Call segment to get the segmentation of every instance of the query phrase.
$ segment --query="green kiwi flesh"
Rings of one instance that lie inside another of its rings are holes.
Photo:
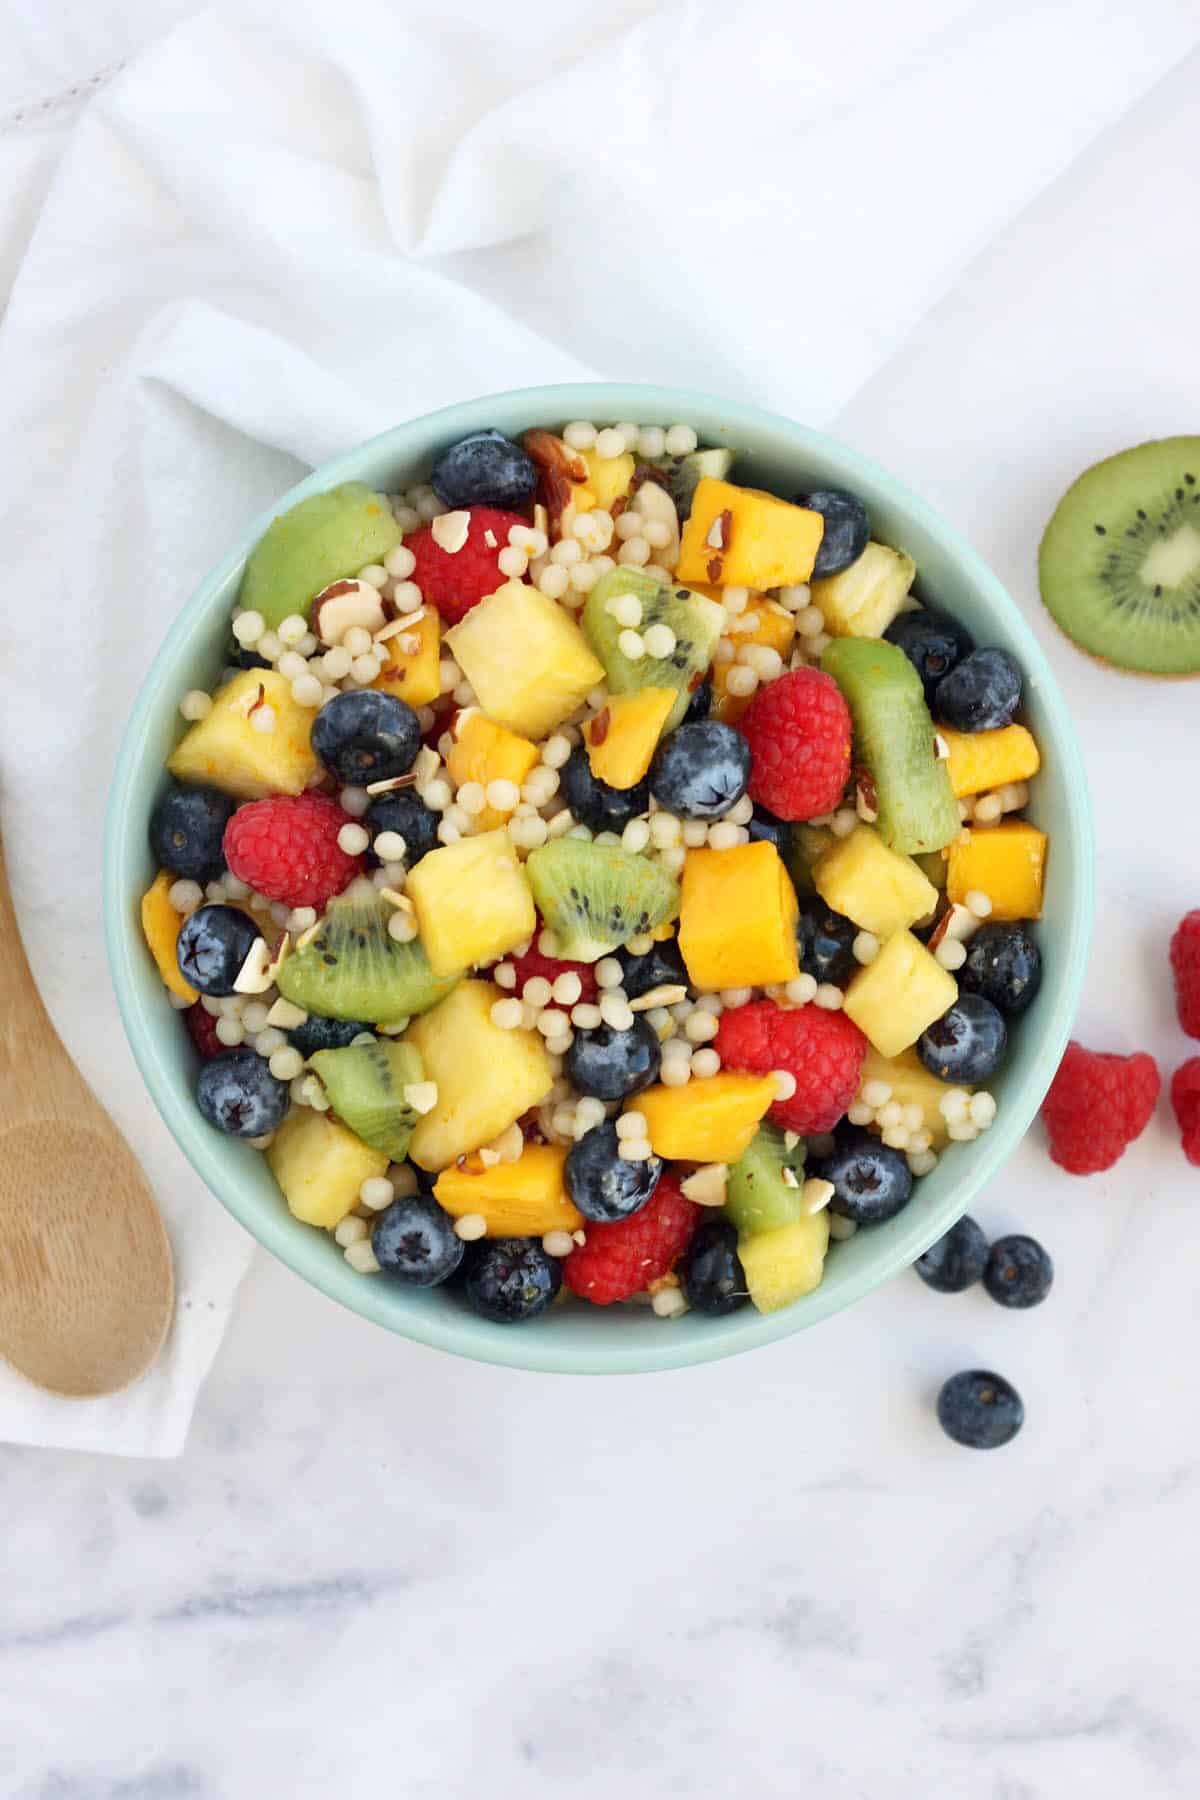
[[[656,462],[666,475],[670,494],[674,502],[681,523],[690,516],[694,494],[700,480],[706,477],[721,480],[727,479],[735,461],[735,452],[725,448],[705,448],[677,457],[665,456]]]
[[[768,1123],[759,1127],[751,1144],[730,1170],[727,1184],[725,1212],[741,1234],[751,1235],[793,1224],[803,1215],[801,1194],[806,1147],[802,1139],[788,1150],[784,1132]],[[785,1180],[784,1169],[791,1173],[792,1182]]]
[[[620,567],[603,575],[590,592],[582,618],[584,632],[606,671],[610,692],[619,693],[635,692],[649,687],[676,688],[679,696],[662,730],[671,731],[682,721],[693,691],[707,672],[724,625],[724,610],[719,604],[679,584],[661,581],[634,568]],[[618,640],[623,628],[608,610],[608,603],[622,594],[634,594],[642,606],[641,633],[654,623],[669,625],[676,638],[675,650],[666,659],[645,655],[632,663],[620,650]]]
[[[313,495],[275,518],[247,560],[239,595],[241,607],[259,612],[272,629],[292,614],[306,616],[315,595],[334,580],[354,575],[368,563],[379,562],[401,539],[388,500],[360,482],[349,482],[326,492]]]
[[[387,926],[393,908],[374,893],[352,890],[330,904],[313,939],[285,959],[276,982],[280,995],[306,1011],[330,1018],[360,1020],[370,1024],[389,1023],[421,1013],[440,1001],[455,986],[459,976],[435,978],[420,940],[401,944],[390,937]]]
[[[567,837],[553,841],[530,853],[524,869],[541,913],[559,941],[559,955],[565,960],[593,963],[638,934],[647,932],[677,913],[680,899],[679,883],[650,858],[612,846]]]
[[[405,1087],[424,1081],[424,1070],[419,1052],[410,1044],[365,1039],[348,1047],[317,1052],[309,1061],[325,1088],[334,1114],[367,1145],[388,1154],[392,1162],[404,1159],[418,1115],[405,1097]]]

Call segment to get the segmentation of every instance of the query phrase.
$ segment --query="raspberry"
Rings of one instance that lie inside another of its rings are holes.
[[[1070,1173],[1087,1174],[1111,1168],[1144,1130],[1154,1110],[1160,1087],[1159,1071],[1153,1058],[1142,1052],[1129,1057],[1091,1051],[1075,1041],[1070,1042],[1041,1110],[1049,1134],[1051,1159]]]
[[[507,547],[510,528],[528,524],[528,520],[516,513],[483,506],[467,508],[470,520],[467,539],[461,549],[452,553],[441,548],[428,525],[404,540],[417,562],[411,578],[418,586],[425,601],[434,605],[446,623],[456,624],[480,601],[500,588],[506,579],[498,565],[499,553]],[[489,532],[495,543],[485,541]]]
[[[1175,1073],[1171,1087],[1171,1101],[1182,1135],[1182,1146],[1188,1162],[1200,1167],[1200,1057],[1187,1060]]]
[[[362,855],[348,855],[337,842],[342,827],[355,821],[334,801],[324,794],[309,792],[296,797],[280,796],[254,801],[238,809],[225,829],[223,844],[226,861],[232,873],[262,895],[293,907],[313,907],[320,910],[362,872],[366,864]]]
[[[630,1218],[611,1223],[586,1223],[586,1244],[575,1249],[563,1262],[563,1280],[578,1296],[600,1306],[629,1298],[669,1272],[691,1239],[701,1209],[683,1196],[674,1177],[664,1173],[648,1203]]]
[[[216,1035],[217,1018],[208,1013],[198,1000],[184,1012],[184,1019],[195,1047],[202,1059],[208,1060],[222,1053],[227,1048]]]
[[[1200,1038],[1200,911],[1193,910],[1183,918],[1172,939],[1170,957],[1175,983],[1178,1016],[1183,1030],[1188,1036]]]
[[[844,1013],[810,1006],[787,1011],[768,999],[724,1011],[714,1045],[724,1067],[761,1074],[779,1070],[788,1072],[797,1083],[794,1095],[773,1105],[768,1116],[777,1126],[804,1134],[827,1133],[841,1119],[857,1092],[867,1046],[865,1037]]]
[[[847,705],[832,677],[808,667],[789,672],[758,691],[738,724],[750,745],[753,759],[748,791],[753,799],[785,821],[802,821],[825,815],[838,807],[851,770],[851,721]]]
[[[594,1002],[598,991],[594,965],[571,961],[565,961],[543,955],[537,947],[539,936],[545,925],[539,916],[531,947],[523,956],[510,955],[505,960],[515,968],[517,976],[514,993],[520,997],[527,982],[536,977],[542,977],[553,985],[558,976],[571,971],[579,976],[581,985],[580,1000],[574,1004]]]

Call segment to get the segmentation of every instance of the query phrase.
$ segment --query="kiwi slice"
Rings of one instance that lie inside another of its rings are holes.
[[[802,1139],[788,1150],[784,1132],[769,1124],[762,1124],[750,1145],[730,1171],[727,1185],[725,1211],[741,1235],[752,1235],[793,1224],[802,1217],[801,1190],[806,1149]],[[785,1179],[785,1170],[791,1174],[792,1182]]]
[[[855,759],[866,770],[874,784],[878,834],[893,850],[912,855],[940,849],[955,839],[962,828],[946,761],[936,755],[934,728],[918,671],[899,647],[879,638],[835,638],[822,655],[821,669],[833,677],[849,705],[853,726]]]
[[[695,687],[699,685],[711,662],[724,622],[724,609],[715,602],[683,586],[664,582],[631,567],[619,567],[602,576],[590,592],[582,618],[584,632],[606,671],[610,691],[617,693],[635,692],[650,687],[677,689],[678,698],[662,729],[664,734],[674,729],[684,717]],[[632,662],[620,650],[618,640],[624,628],[608,609],[608,602],[625,593],[634,595],[642,607],[641,635],[656,622],[669,626],[675,637],[675,647],[668,658],[644,656]]]
[[[419,1115],[404,1097],[407,1086],[424,1081],[422,1058],[415,1047],[402,1042],[364,1041],[347,1047],[317,1052],[309,1061],[325,1088],[334,1114],[369,1147],[386,1153],[393,1162],[403,1160]]]
[[[681,522],[690,516],[694,494],[699,481],[706,477],[721,480],[727,479],[735,461],[735,452],[725,448],[700,449],[680,457],[664,456],[655,463],[667,476],[668,488]]]
[[[1200,672],[1200,436],[1178,436],[1144,443],[1100,462],[1081,474],[1059,503],[1043,535],[1039,557],[1039,578],[1043,602],[1064,633],[1087,653],[1126,671],[1162,675],[1192,675]]]
[[[591,963],[677,914],[680,900],[679,884],[659,865],[643,855],[618,847],[568,837],[557,839],[530,853],[524,868],[540,912],[559,941],[558,955],[564,960]]]
[[[435,978],[420,940],[401,944],[390,937],[387,926],[393,908],[364,883],[331,902],[313,939],[286,959],[277,976],[278,993],[305,1011],[327,1017],[386,1023],[426,1011],[453,988],[460,976]]]
[[[242,607],[259,612],[272,629],[292,613],[307,616],[311,600],[332,581],[354,575],[367,564],[379,562],[401,539],[388,500],[360,482],[351,482],[308,498],[274,519],[246,562],[239,597]]]

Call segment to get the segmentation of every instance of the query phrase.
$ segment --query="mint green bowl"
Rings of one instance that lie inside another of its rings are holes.
[[[160,1112],[189,1160],[219,1200],[271,1253],[334,1300],[403,1336],[481,1361],[544,1371],[585,1374],[652,1371],[705,1362],[773,1342],[848,1307],[907,1266],[963,1213],[1028,1130],[1060,1059],[1075,1012],[1086,962],[1093,906],[1091,837],[1085,779],[1069,712],[1036,641],[1000,582],[961,538],[895,479],[850,449],[784,418],[689,391],[619,383],[533,388],[471,401],[401,425],[323,466],[257,519],[191,597],[172,626],[133,707],[115,774],[107,824],[104,886],[106,933],[115,987],[132,1049]],[[1044,922],[1045,976],[1041,992],[1014,1032],[1008,1065],[992,1085],[1000,1104],[996,1124],[974,1144],[952,1147],[899,1218],[832,1246],[821,1288],[785,1311],[762,1317],[747,1307],[728,1318],[661,1321],[647,1309],[564,1306],[527,1325],[507,1328],[472,1315],[455,1294],[415,1291],[352,1271],[332,1238],[292,1219],[259,1152],[208,1127],[193,1104],[194,1053],[181,1020],[168,1004],[139,929],[139,900],[155,871],[147,845],[147,818],[165,779],[163,765],[180,732],[178,702],[186,689],[209,686],[222,665],[229,619],[246,557],[275,514],[313,493],[354,478],[390,492],[424,477],[436,452],[471,430],[492,425],[510,433],[574,418],[691,424],[704,442],[736,447],[738,479],[788,495],[809,488],[839,486],[860,494],[870,510],[875,535],[916,557],[919,593],[961,618],[979,643],[1005,646],[1025,671],[1027,719],[1044,756],[1029,813],[1051,838]]]

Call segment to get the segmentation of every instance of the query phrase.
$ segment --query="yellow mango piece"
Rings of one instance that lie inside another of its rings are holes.
[[[594,777],[617,789],[628,790],[642,779],[649,768],[664,725],[676,702],[678,690],[649,687],[634,692],[611,695],[602,710],[584,729],[589,764]]]
[[[504,995],[488,981],[464,980],[440,1003],[413,1021],[405,1037],[420,1053],[427,1079],[437,1084],[438,1098],[433,1109],[419,1120],[410,1142],[409,1157],[426,1171],[445,1170],[458,1159],[489,1143],[531,1108],[546,1100],[555,1079],[543,1038],[535,1031],[502,1029],[491,1022],[491,1007]]]
[[[688,852],[682,877],[679,946],[694,986],[711,989],[784,983],[799,975],[796,929],[799,908],[793,887],[774,845],[764,840],[725,850],[697,849]]]
[[[825,527],[821,515],[760,490],[742,487],[705,476],[695,490],[691,513],[683,528],[676,578],[683,583],[706,582],[721,586],[741,586],[759,590],[808,582]]]
[[[254,800],[275,793],[298,795],[308,787],[320,770],[310,744],[310,731],[317,713],[294,702],[289,682],[272,669],[254,669],[238,674],[216,692],[212,709],[204,719],[192,725],[166,762],[169,771],[183,781],[212,785],[240,800]],[[270,706],[276,718],[271,732],[258,731],[252,720],[261,692],[262,701]]]
[[[891,1087],[893,1100],[902,1106],[919,1105],[923,1113],[923,1129],[930,1133],[933,1148],[941,1148],[948,1140],[948,1122],[940,1109],[940,1102],[953,1085],[971,1093],[971,1088],[960,1083],[952,1084],[941,1081],[924,1066],[913,1049],[906,1050],[895,1057],[885,1057],[872,1046],[868,1050],[862,1065],[860,1086],[872,1081],[884,1082]]]
[[[735,634],[734,641],[739,650],[744,646],[759,645],[776,650],[786,664],[796,633],[795,616],[780,605],[763,597],[753,599],[741,617],[755,620],[754,630]],[[714,663],[711,673],[713,700],[710,716],[728,724],[734,724],[746,710],[753,696],[734,695],[728,691],[728,674],[734,663]]]
[[[827,631],[833,636],[880,638],[900,611],[915,578],[916,566],[911,557],[881,544],[869,543],[858,559],[839,574],[812,582],[812,601],[823,614]]]
[[[432,702],[440,695],[440,619],[432,607],[426,607],[424,616],[408,631],[385,640],[382,647],[387,653],[387,661],[371,686],[395,695],[414,708]],[[418,647],[412,651],[401,647],[410,638],[418,639]]]
[[[939,892],[911,858],[888,847],[869,825],[858,825],[846,838],[836,839],[814,864],[811,875],[817,892],[830,908],[884,940],[935,911]]]
[[[534,934],[537,922],[532,893],[506,830],[498,830],[473,836],[429,852],[410,871],[405,889],[416,911],[420,937],[434,974],[443,977],[493,960]],[[482,1066],[478,1078],[486,1079]]]
[[[476,781],[486,789],[491,781],[509,780],[519,789],[538,760],[539,751],[535,744],[486,718],[481,712],[474,711],[463,722],[447,760],[447,768],[458,786]],[[502,812],[487,805],[478,817],[480,830],[489,831],[505,824],[514,809]]]
[[[175,878],[167,871],[161,871],[143,897],[141,903],[141,921],[146,941],[165,985],[172,993],[193,1003],[199,998],[199,993],[185,979],[179,969],[177,958],[177,944],[184,920],[172,905],[168,895]]]
[[[950,848],[946,891],[949,899],[963,904],[969,891],[983,891],[993,902],[992,918],[1001,921],[1032,920],[1042,916],[1044,873],[1048,842],[1044,833],[1022,821],[1011,821],[991,827],[972,829]]]
[[[370,1148],[331,1114],[298,1108],[279,1126],[265,1156],[292,1214],[304,1223],[332,1231],[355,1207],[363,1181],[385,1175],[389,1159],[387,1153]]]
[[[455,1218],[477,1213],[487,1221],[487,1236],[542,1236],[551,1231],[571,1232],[584,1226],[584,1219],[567,1194],[562,1177],[568,1146],[528,1144],[517,1162],[474,1168],[477,1157],[464,1158],[465,1168],[456,1164],[444,1170],[435,1184],[434,1195],[443,1208]]]
[[[739,1235],[738,1249],[752,1303],[760,1313],[770,1313],[787,1306],[820,1286],[830,1235],[828,1208],[784,1226],[752,1235]]]
[[[669,1160],[734,1163],[749,1147],[759,1122],[777,1098],[773,1077],[727,1072],[692,1081],[682,1087],[656,1086],[634,1096],[627,1109],[642,1114],[647,1122],[647,1134],[655,1154]]]
[[[972,796],[1003,785],[1027,780],[1038,772],[1041,761],[1038,746],[1031,733],[1023,725],[1013,724],[1003,728],[975,733],[962,733],[945,726],[936,727],[949,748],[949,771],[955,798]]]
[[[446,642],[477,695],[481,708],[492,720],[532,740],[538,741],[578,708],[590,690],[605,680],[605,670],[592,651],[579,625],[561,606],[527,583],[513,580],[479,603],[446,634]]]
[[[883,1056],[895,1057],[915,1043],[919,1036],[955,1002],[958,992],[956,980],[909,931],[900,931],[883,946],[876,958],[853,977],[846,992],[844,1011]]]
[[[586,505],[580,489],[575,498],[577,511],[596,509],[612,512],[615,502],[629,494],[636,468],[635,458],[628,451],[614,458],[602,459],[594,449],[577,453],[588,469],[586,484]]]

